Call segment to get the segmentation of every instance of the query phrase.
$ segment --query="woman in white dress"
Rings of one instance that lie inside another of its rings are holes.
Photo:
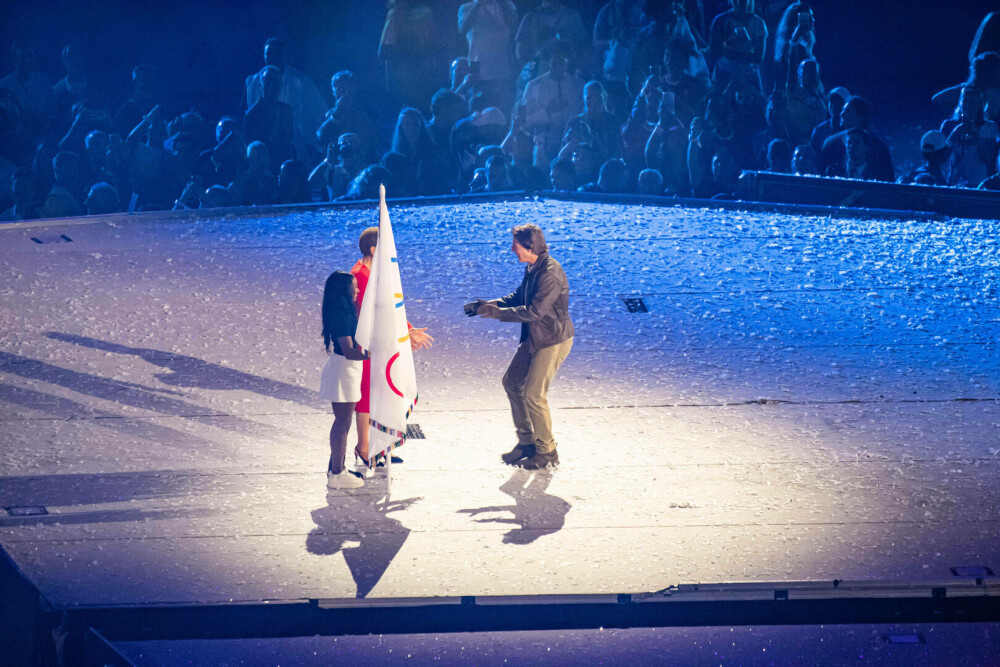
[[[321,375],[320,396],[331,401],[335,419],[330,432],[331,455],[327,473],[327,487],[333,489],[346,489],[363,487],[363,480],[345,469],[345,458],[348,436],[353,418],[355,405],[361,396],[362,362],[366,355],[357,347],[354,337],[357,325],[357,314],[355,304],[358,288],[354,276],[347,272],[337,271],[330,275],[325,284],[322,309],[323,339],[329,357]]]

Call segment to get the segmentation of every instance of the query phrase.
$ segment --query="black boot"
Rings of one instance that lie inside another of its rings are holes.
[[[504,454],[501,457],[504,463],[509,464],[514,464],[518,461],[533,456],[535,453],[535,444],[530,444],[524,445],[518,444],[511,451]]]

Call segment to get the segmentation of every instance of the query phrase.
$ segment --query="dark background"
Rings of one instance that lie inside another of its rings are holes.
[[[338,69],[351,68],[359,75],[374,108],[383,75],[376,53],[387,4],[382,0],[239,0],[175,0],[169,3],[131,2],[108,0],[9,0],[0,6],[0,72],[12,71],[10,45],[17,40],[36,47],[40,68],[54,82],[65,75],[60,62],[61,47],[74,40],[85,43],[112,112],[128,96],[131,67],[151,62],[161,70],[165,92],[180,110],[195,105],[210,119],[239,110],[244,78],[262,67],[262,44],[267,37],[280,36],[289,44],[289,62],[311,75],[330,102],[329,78]],[[817,29],[817,56],[827,88],[841,85],[874,101],[880,128],[898,118],[924,117],[934,127],[942,114],[931,107],[930,96],[937,90],[964,80],[968,68],[967,53],[978,24],[999,3],[980,0],[818,0],[813,3]],[[457,31],[457,9],[462,0],[428,0],[437,17],[443,53],[451,57],[464,53],[464,41]],[[568,0],[590,25],[603,2]],[[707,23],[726,3],[705,0]],[[522,12],[537,3],[533,0],[516,0]],[[768,3],[758,0],[758,9],[765,11]]]

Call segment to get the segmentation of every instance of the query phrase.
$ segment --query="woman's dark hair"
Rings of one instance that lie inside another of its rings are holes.
[[[348,319],[356,321],[357,317],[355,304],[351,296],[350,286],[355,277],[351,273],[340,271],[335,271],[328,277],[324,289],[322,308],[323,336],[325,346],[328,352],[333,341],[332,329],[347,315]]]
[[[515,226],[512,231],[514,238],[519,245],[533,253],[539,255],[547,250],[547,245],[541,228],[536,225],[528,223]]]
[[[348,194],[352,194],[357,199],[378,199],[379,195],[378,185],[384,185],[389,192],[394,182],[392,174],[385,167],[375,164],[369,166],[362,170],[352,183],[351,189]]]
[[[967,123],[971,122],[977,127],[981,125],[985,122],[985,100],[981,90],[971,85],[967,84],[962,87],[958,104],[956,108],[956,118]],[[977,106],[974,117],[970,118],[965,117],[962,111],[964,105],[965,97],[974,95],[980,98],[980,102]]]
[[[982,89],[987,90],[1000,87],[1000,56],[997,52],[989,51],[978,55],[971,61],[970,66],[969,77],[966,83]]]
[[[593,137],[591,129],[584,118],[578,116],[569,120],[562,138],[561,143],[564,147],[569,140],[571,132],[577,132],[576,142],[591,142]]]
[[[412,107],[404,107],[398,115],[391,143],[391,150],[403,154],[412,159],[416,160],[425,156],[430,148],[431,142],[429,134],[426,128],[426,121],[420,111]],[[414,142],[406,136],[402,127],[406,119],[415,124],[417,135]]]

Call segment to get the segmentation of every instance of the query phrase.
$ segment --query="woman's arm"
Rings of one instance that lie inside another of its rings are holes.
[[[431,347],[434,340],[433,337],[426,333],[428,327],[418,328],[413,328],[412,325],[409,329],[409,333],[411,346],[411,350],[426,349]]]
[[[367,358],[367,355],[354,345],[354,342],[352,336],[339,336],[337,341],[343,353],[344,357],[350,360],[363,360]]]

